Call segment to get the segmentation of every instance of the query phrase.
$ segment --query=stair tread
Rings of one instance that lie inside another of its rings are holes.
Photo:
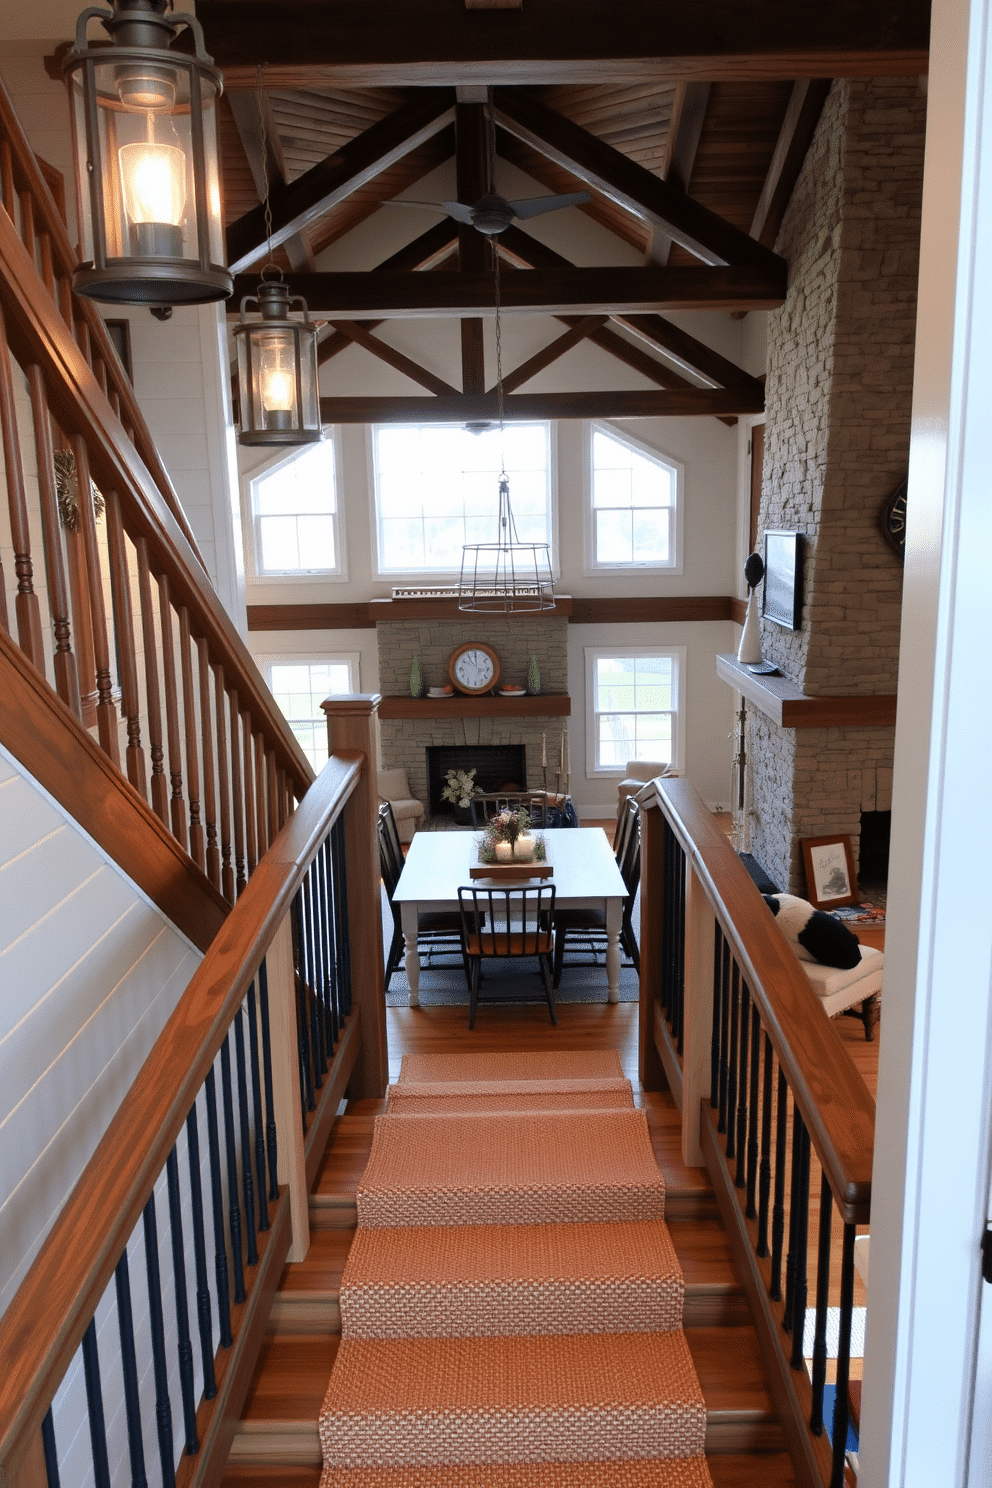
[[[620,1055],[615,1050],[586,1050],[582,1051],[526,1052],[480,1052],[409,1054],[403,1055],[398,1083],[474,1080],[578,1080],[603,1076],[624,1077]]]
[[[295,1291],[322,1292],[337,1296],[346,1260],[356,1231],[339,1229],[315,1229],[311,1234],[307,1256],[301,1261],[287,1263],[278,1284],[278,1292],[291,1293]]]
[[[632,1109],[634,1103],[631,1083],[623,1077],[604,1077],[599,1079],[571,1080],[411,1081],[388,1086],[387,1097],[387,1114],[506,1111],[602,1109]]]
[[[679,1332],[378,1340],[348,1339],[342,1342],[318,1422],[325,1464],[352,1468],[368,1461],[370,1450],[382,1465],[478,1461],[489,1440],[501,1460],[558,1462],[697,1455],[703,1451],[707,1424],[705,1402],[694,1377],[685,1337]]]
[[[681,1327],[683,1288],[681,1272],[665,1226],[659,1222],[642,1223],[518,1226],[385,1227],[359,1230],[351,1250],[341,1293],[342,1328],[346,1337],[454,1336],[463,1335],[661,1331]]]
[[[623,1488],[712,1488],[712,1481],[702,1456],[685,1459],[611,1462],[514,1464],[488,1468],[477,1464],[448,1464],[423,1468],[326,1469],[321,1488],[546,1488],[550,1480],[555,1488],[617,1488],[622,1481]]]
[[[749,1455],[736,1454],[712,1455],[706,1462],[714,1488],[794,1488],[795,1480],[793,1465],[787,1453]],[[299,1467],[264,1464],[228,1465],[219,1488],[319,1488],[321,1475],[320,1467]],[[418,1484],[416,1469],[380,1470],[374,1477],[360,1478],[358,1473],[334,1471],[337,1488],[435,1488],[427,1477]],[[645,1488],[667,1488],[662,1477],[649,1475],[652,1464],[630,1464],[625,1470],[624,1488],[637,1488],[637,1475],[642,1474]],[[490,1488],[478,1480],[473,1484],[467,1468],[451,1468],[443,1488]],[[534,1478],[534,1488],[546,1488],[548,1477],[547,1465],[540,1465],[541,1479]],[[554,1488],[564,1488],[556,1473]],[[525,1488],[521,1482],[512,1488]]]

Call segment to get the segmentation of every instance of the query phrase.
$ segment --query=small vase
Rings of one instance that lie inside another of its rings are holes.
[[[527,677],[527,684],[528,692],[532,695],[536,695],[540,693],[541,689],[541,679],[538,661],[536,655],[531,655],[529,665]]]
[[[412,663],[410,674],[410,693],[413,698],[420,698],[423,694],[424,690],[424,686],[419,656],[415,656]]]

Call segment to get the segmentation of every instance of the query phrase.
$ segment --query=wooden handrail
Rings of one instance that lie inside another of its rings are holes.
[[[261,961],[284,918],[310,859],[360,782],[363,759],[331,759],[291,819],[284,826],[222,928],[145,1061],[128,1096],[90,1160],[0,1323],[0,1482],[19,1467],[42,1424],[42,1420],[112,1274]]]
[[[845,1223],[865,1223],[869,1219],[874,1135],[875,1104],[844,1045],[833,1034],[788,942],[726,837],[720,832],[697,792],[687,779],[655,779],[638,796],[642,809],[662,810],[703,887],[715,916],[740,965],[828,1180]]]
[[[86,325],[93,355],[103,361],[110,389],[119,401],[121,419],[129,425],[133,442],[201,565],[205,567],[195,539],[170,478],[162,462],[129,380],[122,367],[101,315],[90,300],[78,297],[71,301],[73,311]],[[65,223],[49,186],[20,124],[7,91],[0,79],[0,136],[10,142],[14,172],[20,176],[31,199],[34,234],[46,233],[50,241],[54,271],[70,278],[77,261]]]

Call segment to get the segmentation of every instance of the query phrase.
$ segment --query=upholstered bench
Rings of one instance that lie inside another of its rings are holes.
[[[805,960],[800,963],[827,1016],[831,1018],[845,1011],[861,1017],[864,1024],[866,1040],[872,1041],[880,1015],[879,996],[882,984],[884,961],[883,953],[872,947],[861,944],[861,962],[852,969],[840,969]]]

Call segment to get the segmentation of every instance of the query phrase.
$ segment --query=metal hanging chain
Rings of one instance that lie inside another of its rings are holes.
[[[281,271],[275,263],[271,241],[273,226],[270,197],[267,147],[267,132],[262,87],[262,79],[266,63],[256,65],[256,101],[259,119],[261,143],[261,164],[264,186],[264,215],[268,257],[266,268],[271,267],[277,269],[281,278]]]
[[[492,236],[490,240],[494,266],[495,300],[495,335],[499,440],[501,480],[506,481],[504,441],[504,398],[502,368],[500,274],[500,261],[497,236]],[[495,123],[492,85],[487,89],[487,128],[486,132],[487,154],[487,190],[491,195],[495,190],[496,153],[495,148]]]

